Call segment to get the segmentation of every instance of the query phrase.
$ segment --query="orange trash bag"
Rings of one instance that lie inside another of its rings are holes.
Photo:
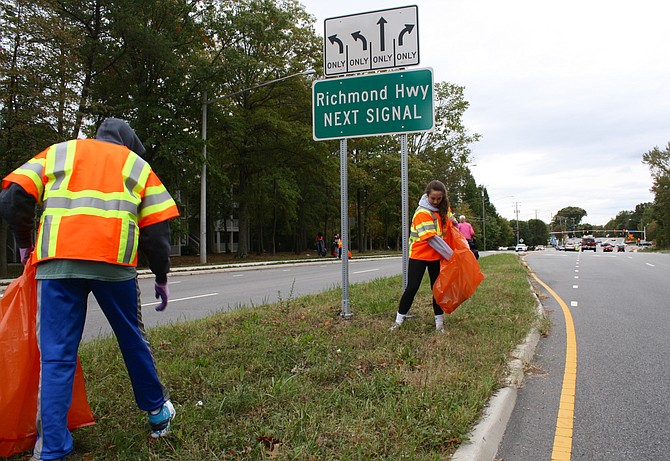
[[[36,426],[37,396],[39,376],[39,353],[36,337],[36,291],[35,266],[27,265],[23,274],[9,285],[0,301],[0,390],[0,457],[7,457],[33,448],[36,440]],[[70,430],[94,424],[94,418],[87,400],[82,368],[78,358],[73,388],[73,399],[68,415],[68,426]]]
[[[484,278],[478,262],[469,247],[468,242],[453,223],[449,222],[444,239],[454,252],[453,256],[448,260],[442,259],[440,273],[433,286],[433,296],[445,313],[451,313],[466,300],[473,295]]]

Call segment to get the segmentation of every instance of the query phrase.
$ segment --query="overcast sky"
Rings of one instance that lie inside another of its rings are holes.
[[[325,19],[346,15],[414,5],[418,6],[420,64],[414,68],[433,67],[435,82],[449,82],[465,87],[465,98],[471,104],[464,118],[467,129],[482,134],[482,140],[473,146],[473,174],[478,184],[486,186],[491,200],[503,217],[514,219],[517,205],[520,221],[538,217],[547,223],[559,209],[569,206],[579,206],[589,213],[582,222],[603,225],[621,210],[633,210],[638,203],[653,201],[649,170],[641,161],[642,155],[656,146],[664,150],[670,141],[670,39],[668,35],[670,0],[639,0],[635,2],[616,0],[564,0],[560,2],[528,0],[421,0],[405,3],[368,0],[301,0],[307,11],[316,17],[315,31],[323,37]]]

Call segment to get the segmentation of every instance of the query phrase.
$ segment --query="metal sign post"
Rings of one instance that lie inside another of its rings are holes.
[[[401,134],[402,252],[403,291],[407,285],[409,221],[408,208],[408,133],[430,132],[434,127],[434,90],[432,68],[361,75],[314,81],[312,87],[313,140],[340,140],[342,270],[342,317],[351,318],[349,295],[348,251],[350,246],[349,233],[347,164],[347,138],[396,134]],[[331,76],[419,65],[418,7],[414,5],[326,19],[324,23],[324,75]]]
[[[347,143],[347,139],[340,139],[340,168],[341,190],[341,228],[342,250],[341,258],[342,262],[342,310],[340,315],[345,318],[351,318],[353,315],[350,310],[349,301],[349,281],[348,260],[349,238],[348,200],[348,189],[347,166],[348,160]]]
[[[408,247],[409,227],[408,204],[408,141],[407,134],[400,135],[401,151],[401,186],[402,228],[401,232],[402,238],[402,283],[403,293],[406,288],[408,283]]]

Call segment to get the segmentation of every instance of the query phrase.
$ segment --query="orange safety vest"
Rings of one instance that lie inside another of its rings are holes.
[[[413,259],[430,261],[439,260],[443,257],[429,245],[428,239],[437,236],[441,238],[444,234],[444,230],[439,215],[423,207],[419,206],[415,212],[412,221],[410,229],[409,246],[409,258]]]
[[[138,258],[139,229],[179,216],[176,204],[148,163],[127,147],[92,139],[80,139],[53,144],[3,179],[3,188],[9,187],[9,183],[17,183],[39,203],[43,203],[43,213],[41,217],[32,263],[50,259],[73,259],[104,262],[124,266],[136,266]]]

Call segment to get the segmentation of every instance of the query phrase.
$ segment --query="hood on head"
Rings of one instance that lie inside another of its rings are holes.
[[[140,156],[147,152],[139,138],[132,128],[125,121],[112,117],[105,120],[101,125],[97,131],[95,139],[102,141],[125,146]]]
[[[427,194],[424,193],[419,202],[419,206],[426,208],[431,211],[437,212],[439,209],[431,204],[428,198]]]

